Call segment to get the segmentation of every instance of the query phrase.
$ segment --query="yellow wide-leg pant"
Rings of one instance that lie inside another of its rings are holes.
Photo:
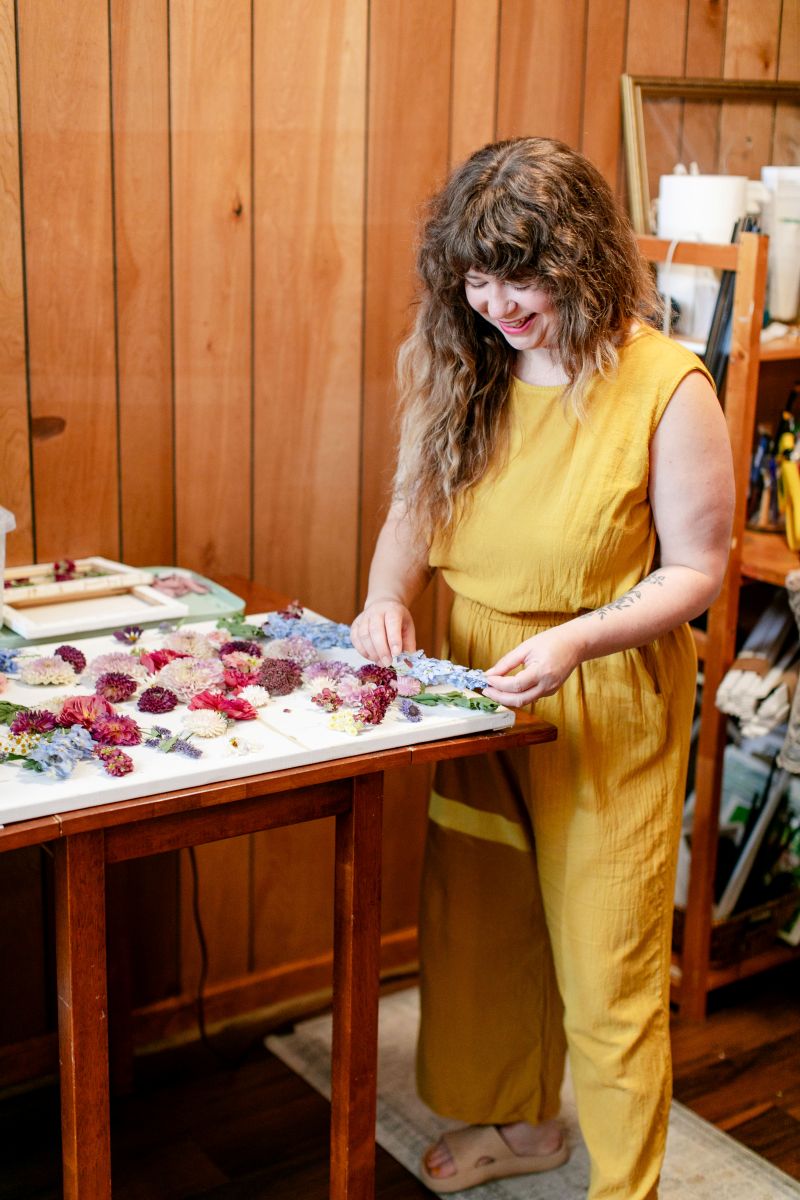
[[[536,713],[558,726],[558,741],[524,750],[440,764],[431,799],[420,927],[422,1020],[418,1056],[418,1083],[421,1097],[440,1114],[471,1123],[540,1122],[557,1116],[565,1053],[568,1049],[581,1128],[591,1160],[590,1200],[650,1200],[656,1196],[666,1137],[671,1091],[668,999],[673,889],[697,665],[690,631],[684,626],[651,645],[582,664],[557,694],[537,703]],[[449,652],[454,661],[485,668],[548,622],[518,621],[457,597],[453,611]]]

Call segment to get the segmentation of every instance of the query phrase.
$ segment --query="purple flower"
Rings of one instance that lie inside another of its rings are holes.
[[[99,676],[95,683],[95,692],[112,703],[118,703],[126,701],[135,694],[137,687],[136,681],[130,676],[121,672],[107,672]]]
[[[72,666],[76,674],[81,674],[86,665],[86,657],[78,648],[68,645],[62,645],[56,649],[54,653]]]
[[[374,683],[381,686],[390,687],[397,691],[397,674],[393,667],[383,667],[375,663],[367,663],[358,668],[356,672],[357,677],[364,683]]]
[[[255,657],[262,657],[262,649],[258,643],[254,641],[241,639],[235,639],[226,642],[218,648],[221,656],[237,651]]]
[[[46,710],[29,709],[17,713],[10,725],[10,732],[14,734],[29,733],[47,733],[56,728],[56,719],[54,714]]]
[[[130,625],[116,631],[111,635],[118,641],[132,645],[136,643],[142,635],[143,631],[141,627],[134,625]]]
[[[178,699],[175,693],[168,688],[157,685],[153,685],[143,691],[138,701],[137,706],[140,711],[155,714],[172,711],[178,705]]]
[[[397,704],[404,717],[408,720],[415,723],[422,719],[422,711],[418,705],[408,698],[401,698]]]

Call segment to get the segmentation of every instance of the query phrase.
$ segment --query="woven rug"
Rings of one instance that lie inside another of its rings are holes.
[[[678,1103],[673,1101],[661,1192],[662,1200],[796,1200],[800,1195],[800,1184]],[[380,1003],[377,1142],[416,1176],[420,1156],[445,1128],[452,1128],[455,1123],[443,1121],[417,1098],[414,1081],[414,1057],[419,1013],[417,989],[408,989],[383,998]],[[588,1157],[578,1127],[570,1081],[567,1077],[562,1098],[562,1115],[572,1148],[571,1158],[563,1168],[546,1174],[505,1181],[497,1181],[456,1195],[470,1200],[582,1200],[588,1185]],[[329,1015],[302,1022],[291,1035],[268,1037],[266,1047],[321,1093],[329,1097],[331,1020]]]

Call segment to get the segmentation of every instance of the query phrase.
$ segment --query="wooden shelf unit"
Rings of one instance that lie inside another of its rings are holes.
[[[792,958],[800,952],[776,944],[774,949],[721,970],[710,967],[713,888],[717,852],[721,782],[727,718],[715,706],[717,688],[735,656],[740,588],[743,576],[782,586],[787,572],[800,565],[800,557],[789,550],[782,536],[745,528],[747,492],[752,451],[760,361],[800,357],[800,340],[791,337],[762,346],[760,336],[764,308],[768,241],[756,233],[745,233],[737,244],[711,246],[698,243],[680,243],[674,250],[671,262],[736,272],[731,342],[724,397],[725,415],[731,442],[737,490],[730,560],[721,593],[709,610],[706,635],[703,639],[704,684],[695,778],[696,799],[692,839],[692,860],[681,957],[673,965],[672,991],[682,1016],[697,1020],[705,1017],[708,992]],[[670,241],[642,236],[637,239],[643,256],[653,263],[665,262],[670,251]]]

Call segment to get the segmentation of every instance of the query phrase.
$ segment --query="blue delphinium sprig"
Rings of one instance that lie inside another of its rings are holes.
[[[189,740],[176,734],[172,734],[167,727],[155,726],[145,732],[144,745],[164,753],[175,752],[194,759],[202,757],[202,750],[191,744]]]
[[[467,690],[482,689],[488,685],[485,671],[463,667],[446,660],[428,657],[421,649],[412,653],[405,653],[396,657],[393,661],[398,673],[411,674],[426,686],[444,684],[457,688]]]
[[[19,655],[19,650],[10,648],[0,648],[0,673],[11,675],[17,674],[19,670],[17,659]]]
[[[60,780],[69,778],[77,762],[93,758],[95,748],[95,744],[88,730],[77,724],[67,730],[56,730],[52,735],[43,737],[28,753],[22,763],[23,767]]]
[[[278,613],[270,613],[261,628],[263,635],[271,639],[275,638],[302,637],[306,638],[318,649],[347,648],[351,647],[350,629],[348,625],[331,621],[312,621],[302,618],[288,617]]]

